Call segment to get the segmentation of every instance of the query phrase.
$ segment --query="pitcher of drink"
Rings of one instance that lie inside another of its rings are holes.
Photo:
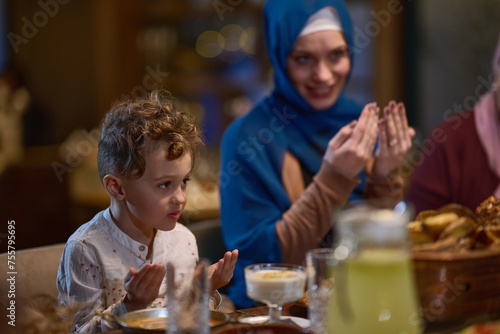
[[[373,203],[359,202],[340,210],[336,216],[337,238],[335,245],[335,263],[333,267],[335,284],[329,303],[327,331],[332,334],[357,334],[361,333],[382,334],[421,334],[422,323],[418,303],[406,226],[412,213],[408,206],[402,201],[394,207],[388,208]]]

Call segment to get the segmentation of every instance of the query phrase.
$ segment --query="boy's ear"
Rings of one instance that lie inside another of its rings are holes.
[[[122,186],[122,180],[118,177],[115,176],[111,174],[107,174],[103,179],[103,184],[106,190],[110,196],[117,200],[121,200],[125,197]]]

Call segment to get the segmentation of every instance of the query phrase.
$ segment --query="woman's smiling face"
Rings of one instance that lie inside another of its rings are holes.
[[[323,110],[332,106],[337,100],[344,88],[351,66],[349,54],[349,49],[342,32],[333,30],[327,30],[309,34],[298,38],[294,46],[287,59],[287,69],[288,75],[292,83],[299,93],[314,110]]]

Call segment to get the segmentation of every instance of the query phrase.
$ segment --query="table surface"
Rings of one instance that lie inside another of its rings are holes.
[[[229,313],[230,319],[234,319],[234,321],[229,323],[223,326],[232,326],[235,321],[236,318],[244,316],[260,316],[268,314],[268,310],[267,306],[258,306],[250,308],[244,309],[240,309],[233,312]],[[283,306],[282,315],[289,316],[295,316],[305,318],[307,318],[307,308],[294,303],[290,303]],[[121,334],[125,332],[119,329],[106,332],[112,334]]]
[[[458,331],[464,328],[467,324],[463,323],[454,323],[452,324],[434,324],[426,326],[424,333],[429,334],[449,334],[458,333]],[[235,320],[236,318],[244,316],[260,316],[268,314],[268,310],[267,306],[258,306],[250,308],[244,309],[240,309],[233,312],[229,313],[230,317],[234,321],[231,321],[227,324],[222,326],[234,326]],[[307,318],[307,307],[301,306],[295,303],[290,303],[284,305],[282,312],[283,315],[288,316],[294,316],[298,317]],[[107,333],[120,334],[125,333],[121,330],[114,330]]]

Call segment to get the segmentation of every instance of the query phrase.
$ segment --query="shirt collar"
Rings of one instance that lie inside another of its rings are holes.
[[[119,228],[114,222],[111,216],[110,207],[104,213],[104,220],[109,230],[111,235],[115,240],[126,248],[130,250],[134,255],[146,261],[146,256],[148,252],[148,245],[139,242],[135,240],[130,237]]]

